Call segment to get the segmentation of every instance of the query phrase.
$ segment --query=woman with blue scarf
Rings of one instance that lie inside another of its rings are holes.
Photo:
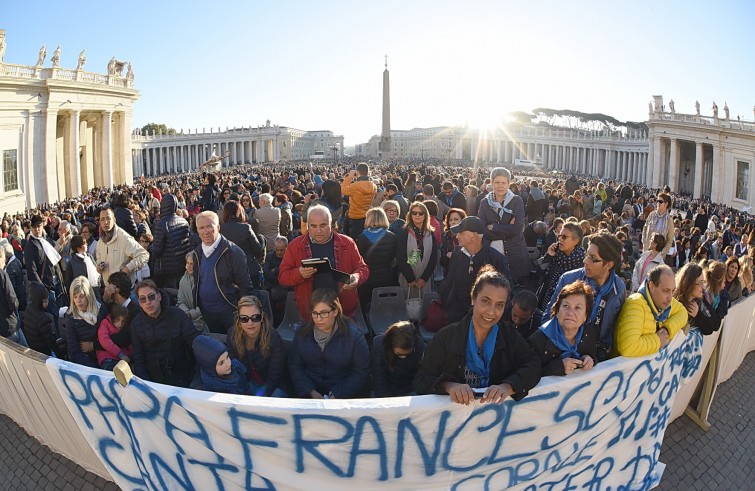
[[[487,230],[485,240],[490,242],[491,247],[499,251],[507,257],[510,265],[514,283],[518,284],[531,273],[532,267],[523,233],[526,223],[525,209],[522,198],[509,189],[512,177],[510,172],[506,168],[498,167],[491,170],[490,177],[493,189],[480,203],[478,215]]]
[[[397,286],[398,281],[397,271],[395,267],[396,251],[398,240],[395,234],[389,231],[389,223],[385,211],[381,208],[370,208],[365,215],[365,228],[355,241],[360,254],[369,268],[370,274],[366,282],[358,287],[360,304],[364,313],[368,312],[373,290],[378,287]]]
[[[490,265],[485,265],[480,271],[471,292],[472,312],[459,322],[448,325],[436,334],[426,352],[414,381],[415,391],[419,394],[448,394],[454,402],[467,405],[479,396],[481,402],[501,403],[510,396],[517,401],[523,398],[540,380],[540,363],[534,351],[513,327],[504,325],[501,321],[511,288],[507,279]]]
[[[594,290],[585,282],[578,280],[562,288],[552,309],[551,319],[546,322],[539,330],[532,334],[528,340],[535,352],[539,355],[542,367],[542,375],[567,375],[578,369],[588,370],[597,363],[597,341],[594,329],[585,329],[585,322],[594,302]]]

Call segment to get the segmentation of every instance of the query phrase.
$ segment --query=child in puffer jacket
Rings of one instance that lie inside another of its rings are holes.
[[[102,349],[96,351],[98,363],[103,370],[112,370],[120,359],[129,362],[132,355],[131,338],[128,326],[128,311],[125,307],[116,304],[112,306],[110,314],[102,320],[98,329],[98,339]]]
[[[210,336],[200,335],[194,339],[192,347],[195,357],[200,369],[200,377],[202,390],[242,395],[249,395],[249,390],[245,367],[238,359],[230,359],[226,346],[220,341]]]

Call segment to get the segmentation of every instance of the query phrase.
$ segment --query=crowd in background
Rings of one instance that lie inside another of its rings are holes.
[[[268,396],[336,398],[442,393],[461,403],[524,397],[543,375],[567,375],[615,356],[641,356],[660,351],[687,324],[708,335],[718,329],[731,303],[753,291],[754,217],[725,206],[627,182],[549,172],[522,171],[435,162],[368,163],[345,158],[335,165],[316,165],[306,162],[237,166],[214,171],[161,176],[110,189],[94,188],[83,196],[3,217],[0,262],[0,334],[39,352],[110,370],[121,360],[131,364],[135,374],[151,381],[215,391]],[[369,317],[374,290],[383,287],[401,287],[409,311],[422,296],[437,292],[438,302],[389,326],[360,326],[356,319]],[[302,322],[290,339],[278,332],[290,292]]]

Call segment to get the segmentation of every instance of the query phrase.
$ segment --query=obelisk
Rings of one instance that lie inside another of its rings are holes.
[[[382,129],[380,143],[380,158],[384,161],[389,161],[391,158],[391,145],[390,112],[390,99],[389,76],[389,72],[387,68],[387,54],[385,57],[385,68],[383,74],[383,96],[382,119]]]

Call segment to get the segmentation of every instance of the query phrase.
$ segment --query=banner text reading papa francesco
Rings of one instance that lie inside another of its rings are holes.
[[[336,490],[399,489],[504,490],[649,489],[658,483],[664,466],[657,459],[678,385],[693,375],[701,363],[701,337],[695,329],[686,336],[682,333],[657,356],[638,359],[620,358],[598,365],[593,370],[567,377],[547,377],[519,403],[457,405],[440,396],[318,402],[305,400],[240,397],[167,387],[134,378],[127,388],[121,387],[110,373],[49,359],[48,369],[82,431],[121,489],[183,489]]]

